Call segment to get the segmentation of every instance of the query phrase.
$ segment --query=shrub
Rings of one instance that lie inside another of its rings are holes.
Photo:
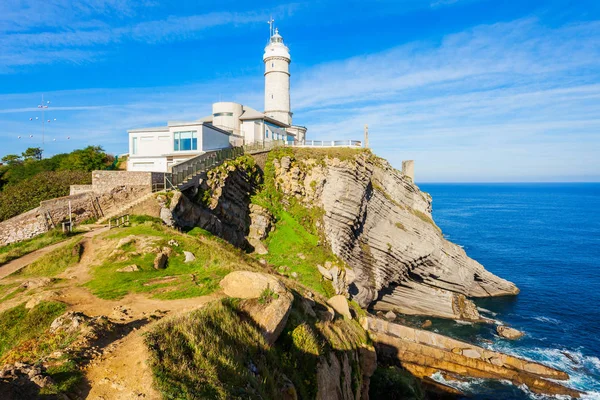
[[[91,184],[91,175],[89,172],[77,171],[55,171],[39,173],[31,178],[12,185],[6,185],[0,195],[0,222],[35,208],[39,206],[41,201],[47,200],[68,195],[72,184]]]

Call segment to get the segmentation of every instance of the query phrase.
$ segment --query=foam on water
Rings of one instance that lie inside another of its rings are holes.
[[[588,392],[586,397],[591,399],[600,398],[600,392],[600,360],[598,357],[585,355],[581,351],[577,350],[550,348],[541,348],[513,347],[505,341],[499,341],[486,345],[490,350],[498,351],[545,364],[551,367],[567,372],[571,378],[567,381],[557,381],[557,382],[581,391]]]
[[[562,322],[558,320],[553,318],[542,316],[537,316],[532,318],[536,320],[545,323],[549,323],[553,324],[558,325]]]
[[[478,341],[482,346],[549,365],[569,373],[570,379],[563,384],[588,393],[581,398],[589,400],[600,400],[600,289],[600,270],[597,265],[600,258],[600,214],[589,212],[600,208],[600,184],[424,184],[420,187],[433,196],[433,217],[436,223],[453,242],[464,245],[468,255],[484,265],[490,272],[515,283],[521,291],[518,296],[476,300],[480,313],[526,332],[526,336],[517,342],[499,339],[493,326],[477,324],[472,327],[452,323],[439,328],[442,333],[467,341]],[[544,398],[505,383],[469,381],[465,386],[471,385],[469,392],[476,399],[535,399]]]

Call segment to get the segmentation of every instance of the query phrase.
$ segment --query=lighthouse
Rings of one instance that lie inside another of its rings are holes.
[[[291,126],[292,124],[292,115],[290,101],[290,76],[289,67],[291,60],[288,47],[284,44],[282,36],[279,34],[278,29],[273,30],[272,26],[273,20],[271,19],[270,39],[265,49],[263,59],[265,66],[265,93],[264,114],[268,117],[272,118]]]

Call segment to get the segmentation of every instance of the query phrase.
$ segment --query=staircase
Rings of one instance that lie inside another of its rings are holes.
[[[97,224],[105,224],[109,219],[121,216],[127,213],[125,212],[132,208],[153,197],[156,193],[150,192],[138,198],[132,202],[127,203],[115,211],[102,217],[102,218],[97,221]]]
[[[258,143],[247,146],[233,147],[205,153],[173,166],[170,174],[166,174],[165,179],[165,189],[175,189],[184,190],[195,185],[201,175],[221,164],[227,160],[234,159],[244,154],[253,154],[268,151],[278,146],[283,145],[283,142],[271,141],[270,142]]]
[[[258,143],[247,146],[233,147],[210,152],[202,154],[180,163],[173,166],[171,173],[165,174],[165,184],[153,185],[151,192],[131,202],[125,204],[114,212],[102,216],[97,222],[97,224],[105,224],[109,219],[121,216],[127,213],[127,211],[152,197],[158,191],[178,189],[179,190],[184,190],[197,184],[197,182],[203,174],[228,160],[236,158],[244,154],[254,154],[266,152],[276,147],[283,145],[283,143],[274,141]]]

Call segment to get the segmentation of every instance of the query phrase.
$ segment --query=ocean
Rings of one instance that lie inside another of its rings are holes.
[[[600,183],[546,183],[542,184],[423,184],[419,187],[433,196],[433,218],[448,240],[464,247],[469,256],[477,260],[493,273],[515,283],[522,290],[518,296],[476,300],[481,315],[498,320],[525,332],[526,336],[518,341],[509,341],[495,336],[494,327],[480,324],[466,325],[450,321],[438,323],[434,328],[441,333],[476,342],[481,346],[542,362],[566,371],[571,377],[567,385],[589,393],[582,398],[600,399]],[[474,380],[458,386],[476,399],[544,399],[509,383]]]

